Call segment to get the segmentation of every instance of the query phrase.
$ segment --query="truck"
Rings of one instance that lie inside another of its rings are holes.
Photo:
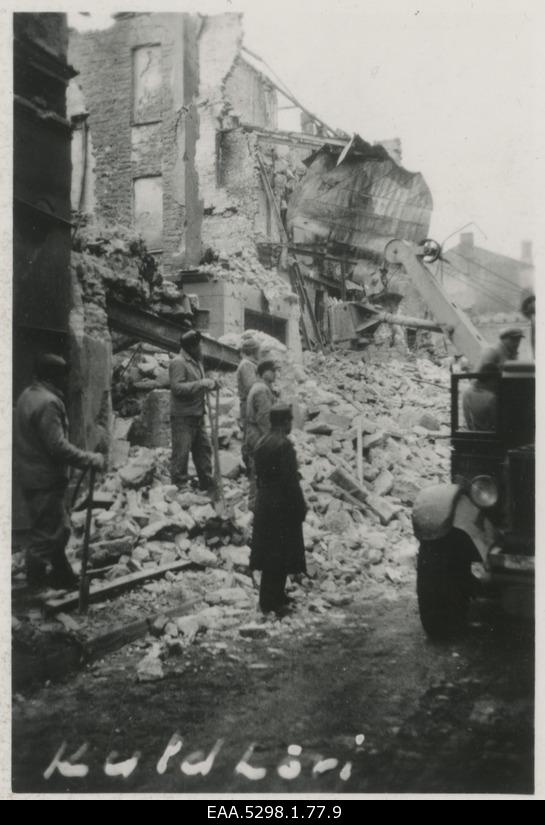
[[[429,637],[437,640],[451,638],[466,628],[470,601],[474,596],[488,592],[498,597],[509,612],[531,616],[534,608],[535,508],[535,473],[534,450],[535,422],[535,371],[533,362],[512,361],[504,364],[501,373],[493,378],[497,402],[496,427],[491,431],[471,431],[465,425],[462,410],[462,399],[465,388],[480,375],[476,372],[452,373],[451,379],[450,418],[451,473],[449,483],[430,486],[421,490],[414,501],[412,517],[414,534],[419,543],[417,562],[417,599],[422,626]],[[436,242],[428,240],[419,245],[400,240],[392,240],[385,247],[385,258],[388,263],[402,265],[431,310],[438,328],[444,332],[458,351],[475,369],[486,343],[466,313],[452,301],[426,264],[438,258],[442,251]],[[367,310],[357,307],[337,308],[338,317],[342,311],[344,326],[352,320],[356,332],[367,327],[365,323],[357,325],[357,317],[364,318]]]

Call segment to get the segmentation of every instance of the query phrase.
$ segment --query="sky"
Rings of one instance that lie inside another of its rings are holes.
[[[177,0],[175,10],[205,13],[244,12],[245,45],[262,56],[303,104],[329,124],[372,141],[396,137],[402,140],[404,167],[423,174],[433,194],[434,206],[430,235],[447,246],[456,244],[460,228],[471,222],[476,244],[519,258],[521,240],[533,240],[537,263],[545,259],[545,247],[541,249],[538,176],[542,161],[541,131],[544,118],[538,48],[545,30],[545,17],[538,0],[379,0],[199,0]],[[109,25],[109,10],[145,10],[149,4],[98,6],[89,19],[72,12],[69,22],[79,28]],[[174,8],[163,4],[152,9],[158,11]]]

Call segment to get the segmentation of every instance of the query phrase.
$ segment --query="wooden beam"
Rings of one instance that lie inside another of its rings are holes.
[[[155,568],[148,568],[142,571],[120,577],[108,583],[90,587],[88,603],[98,602],[127,591],[144,583],[161,577],[168,572],[175,572],[187,569],[202,569],[202,566],[187,560],[183,560],[159,566]],[[52,599],[44,602],[44,608],[47,612],[54,613],[68,610],[77,606],[78,602],[78,592],[75,591],[59,599]]]

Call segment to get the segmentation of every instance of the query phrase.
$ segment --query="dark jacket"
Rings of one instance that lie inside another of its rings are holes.
[[[21,394],[16,405],[14,420],[13,440],[15,471],[18,480],[23,490],[42,490],[65,486],[68,480],[69,466],[85,467],[90,463],[91,454],[79,449],[68,441],[68,422],[65,405],[58,392],[51,384],[36,381]]]
[[[300,484],[294,447],[287,437],[276,430],[260,439],[254,454],[257,489],[250,563],[251,569],[263,570],[265,565],[280,571],[293,574],[306,572],[304,544],[302,526],[307,510]]]
[[[203,417],[205,413],[205,390],[200,385],[200,381],[205,377],[203,366],[183,351],[170,362],[169,371],[171,394],[171,417],[176,418],[191,416]]]

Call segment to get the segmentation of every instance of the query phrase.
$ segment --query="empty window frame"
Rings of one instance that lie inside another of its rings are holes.
[[[162,67],[161,48],[159,44],[134,47],[132,54],[133,119],[133,124],[150,123],[160,121],[162,117]]]
[[[133,182],[133,203],[134,225],[135,229],[144,239],[149,251],[160,251],[162,247],[163,213],[163,181],[161,176],[137,177]]]

